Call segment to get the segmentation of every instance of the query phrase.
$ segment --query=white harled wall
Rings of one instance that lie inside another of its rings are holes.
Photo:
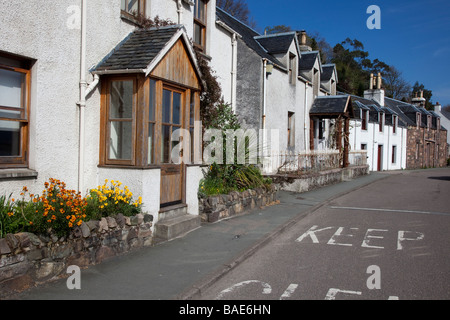
[[[78,179],[79,121],[79,96],[81,29],[81,0],[77,1],[69,0],[51,1],[51,5],[42,5],[42,0],[14,1],[0,0],[2,11],[0,15],[0,29],[2,33],[0,40],[0,50],[9,53],[35,60],[32,70],[30,117],[29,168],[38,174],[37,178],[7,179],[0,180],[0,193],[18,198],[23,186],[27,186],[31,193],[40,193],[49,178],[56,178],[66,182],[69,189],[77,189]],[[99,168],[100,96],[101,81],[88,97],[85,111],[84,172],[83,193],[104,183],[105,179],[118,180],[129,187],[136,196],[141,195],[147,212],[155,214],[159,211],[159,200],[160,170],[123,169]],[[87,0],[86,74],[87,82],[92,82],[93,76],[88,72],[114,49],[127,35],[135,29],[135,25],[126,19],[121,18],[120,1]],[[157,16],[178,23],[177,0],[151,0],[147,6],[147,15],[151,18]],[[198,214],[195,191],[201,178],[201,171],[199,167],[190,167],[187,171],[188,197],[187,201],[192,207],[188,210],[192,214]],[[181,21],[185,26],[188,36],[192,38],[193,28],[192,7],[181,0],[183,8]],[[215,27],[215,10],[209,10],[208,20],[210,41]],[[215,0],[211,0],[209,5],[215,7]]]

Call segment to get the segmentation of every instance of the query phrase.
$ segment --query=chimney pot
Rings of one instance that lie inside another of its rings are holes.
[[[374,84],[373,86],[374,82],[374,76],[372,72],[370,75],[370,80],[369,89],[372,90],[373,90]]]
[[[301,33],[301,45],[306,45],[307,39],[307,35],[305,30],[302,30]]]

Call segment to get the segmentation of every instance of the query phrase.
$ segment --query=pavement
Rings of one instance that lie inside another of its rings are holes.
[[[363,187],[371,183],[400,172],[373,172],[366,176],[300,194],[291,192],[279,191],[280,204],[260,209],[256,209],[246,214],[210,224],[204,224],[199,228],[180,238],[109,259],[101,264],[81,270],[81,290],[69,290],[64,279],[34,288],[11,298],[15,300],[186,300],[199,298],[201,292],[254,253],[286,229],[336,198]]]

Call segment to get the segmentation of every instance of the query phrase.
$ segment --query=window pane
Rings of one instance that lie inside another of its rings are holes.
[[[155,121],[155,117],[156,101],[156,81],[154,80],[150,80],[150,88],[149,107],[149,121]]]
[[[170,151],[171,153],[170,146],[170,137],[171,127],[169,126],[162,126],[162,134],[161,153],[161,162],[164,163],[169,163],[170,161]]]
[[[202,36],[202,27],[199,25],[195,23],[194,24],[194,42],[200,45],[203,45]]]
[[[177,124],[181,124],[181,94],[179,93],[174,92],[173,95],[173,118],[172,123]]]
[[[154,162],[153,156],[154,144],[154,124],[150,123],[149,123],[148,142],[148,164],[153,164]]]
[[[111,91],[110,114],[110,119],[128,119],[132,118],[133,106],[133,80],[126,81],[113,81],[111,84]]]
[[[121,8],[122,10],[126,10],[127,4],[127,0],[121,0]]]
[[[21,110],[16,110],[18,111],[12,110],[4,110],[0,109],[0,117],[4,118],[17,119],[21,119]]]
[[[164,89],[163,92],[162,111],[162,122],[165,123],[170,123],[171,117],[170,119],[171,105],[171,91],[167,90]]]
[[[201,21],[204,22],[206,21],[205,17],[206,9],[206,5],[204,1],[205,0],[197,0],[196,3],[197,6],[196,15],[195,17]]]
[[[109,159],[116,160],[132,160],[132,121],[111,121],[110,130],[110,142]]]
[[[21,150],[20,146],[21,144],[20,123],[12,121],[0,121],[0,156],[20,156]]]
[[[0,69],[0,106],[22,108],[22,87],[25,82],[25,74],[13,71],[8,70]]]

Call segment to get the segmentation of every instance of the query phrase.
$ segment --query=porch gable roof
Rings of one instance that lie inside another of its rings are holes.
[[[172,26],[159,27],[144,29],[138,29],[133,31],[106,56],[92,71],[93,74],[113,74],[136,73],[143,73],[148,76],[180,38],[184,41],[187,52],[199,79],[201,79],[201,73],[198,66],[195,54],[187,36],[184,26],[180,25],[170,25]]]

